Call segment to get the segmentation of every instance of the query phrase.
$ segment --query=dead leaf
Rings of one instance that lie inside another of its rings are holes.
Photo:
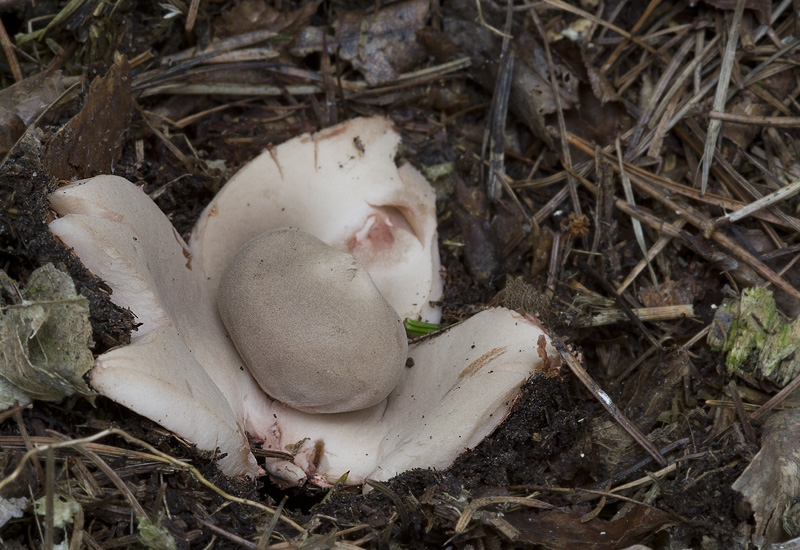
[[[649,432],[655,424],[661,413],[669,410],[677,388],[680,388],[683,377],[688,371],[689,358],[686,350],[678,349],[665,353],[656,355],[642,364],[633,378],[625,383],[621,401],[625,403],[623,413],[641,430],[645,433]]]
[[[86,102],[80,112],[61,128],[45,146],[43,162],[53,176],[62,180],[85,178],[99,174],[113,172],[113,161],[119,156],[125,132],[128,128],[133,110],[133,100],[131,94],[130,68],[126,59],[122,56],[118,56],[114,64],[103,77],[95,78],[90,87]]]
[[[513,271],[515,263],[521,255],[527,254],[531,244],[520,229],[523,225],[518,209],[505,208],[503,204],[490,205],[485,192],[481,187],[467,184],[463,178],[457,176],[455,186],[455,199],[453,209],[453,217],[460,228],[464,243],[463,254],[464,263],[473,279],[480,284],[489,285],[497,281],[501,274]]]
[[[734,483],[732,488],[740,493],[749,504],[755,519],[755,536],[764,536],[764,548],[785,539],[783,524],[784,514],[800,496],[800,476],[796,475],[800,467],[800,409],[794,408],[771,416],[764,426],[761,449],[739,478]]]
[[[622,101],[614,87],[605,74],[598,70],[585,60],[585,67],[587,72],[587,76],[593,92],[595,96],[603,104],[613,101]]]
[[[659,289],[657,291],[648,280],[643,279],[638,291],[638,298],[645,307],[657,307],[692,304],[697,297],[699,291],[696,278],[685,272],[678,281],[667,279],[659,285]]]
[[[555,101],[549,81],[537,72],[537,62],[542,60],[534,53],[528,52],[524,55],[517,53],[514,61],[509,108],[524,121],[535,135],[552,147],[552,140],[546,128],[545,116],[555,112]],[[444,19],[444,35],[451,41],[458,52],[458,57],[471,57],[470,76],[486,90],[493,91],[497,78],[498,59],[501,51],[501,39],[464,13],[459,16],[449,16]],[[566,109],[573,104],[566,96],[562,98],[562,105]],[[522,52],[525,48],[514,44],[515,52]],[[430,38],[434,33],[428,32],[426,36]],[[536,42],[531,39],[530,43]]]
[[[411,0],[383,7],[374,13],[352,12],[343,14],[332,24],[336,31],[334,37],[327,37],[319,27],[309,27],[301,33],[292,49],[293,54],[303,56],[313,52],[322,51],[324,42],[330,52],[338,51],[341,57],[351,62],[354,67],[362,71],[367,82],[371,85],[378,85],[393,81],[403,72],[416,66],[427,57],[426,49],[416,40],[416,32],[423,28],[429,12],[430,3],[426,0]]]
[[[481,283],[488,283],[498,274],[500,265],[498,255],[497,245],[489,229],[489,202],[483,189],[478,186],[470,185],[461,177],[457,177],[455,187],[455,198],[453,210],[454,217],[461,230],[465,245],[463,250],[465,264],[470,275],[477,281]]]
[[[293,11],[284,12],[275,8],[264,0],[245,0],[221,15],[219,19],[214,22],[215,34],[219,39],[260,30],[264,30],[289,34],[294,34],[310,23],[311,17],[317,12],[317,3],[312,1]]]
[[[578,89],[580,99],[577,104],[577,108],[564,112],[567,130],[589,141],[605,146],[613,143],[620,130],[626,123],[624,108],[619,102],[611,100],[604,103],[596,95],[591,85],[581,84]],[[573,161],[577,162],[582,155],[573,154]],[[598,91],[603,95],[602,89]],[[610,98],[605,96],[606,101]]]
[[[745,0],[745,9],[747,9],[755,11],[760,24],[764,24],[771,20],[771,0]],[[705,0],[706,3],[718,9],[731,11],[735,9],[737,4],[737,0]]]
[[[53,102],[64,92],[61,71],[56,71],[51,73],[41,73],[26,79],[0,91],[0,155],[5,155],[13,146],[28,126],[32,122]]]
[[[774,108],[747,90],[743,90],[733,101],[729,102],[729,106],[726,110],[732,114],[755,118],[767,115]],[[732,152],[724,151],[726,158],[733,158],[737,148],[746,149],[754,138],[761,132],[762,128],[758,125],[749,125],[733,123],[727,123],[723,125],[722,136],[732,142],[735,146]]]
[[[613,521],[597,519],[582,523],[583,512],[576,511],[549,511],[537,513],[528,511],[506,514],[505,519],[519,531],[520,535],[516,542],[542,545],[542,547],[552,550],[613,550],[626,547],[645,537],[660,527],[669,523],[667,516],[659,510],[643,506],[636,506],[626,515]]]
[[[92,331],[87,299],[77,294],[71,278],[49,263],[31,273],[25,289],[20,290],[16,282],[0,270],[0,288],[8,297],[12,304],[0,307],[0,411],[14,405],[14,398],[23,403],[35,399],[57,401],[74,394],[90,398],[94,395],[82,377],[93,367],[94,361],[90,348]]]

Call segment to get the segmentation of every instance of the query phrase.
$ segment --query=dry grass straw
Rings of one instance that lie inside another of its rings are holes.
[[[0,491],[20,476],[28,462],[43,454],[50,460],[54,456],[52,452],[68,449],[75,449],[97,465],[109,478],[130,504],[137,517],[150,517],[133,494],[112,468],[89,447],[97,441],[112,436],[119,436],[132,444],[147,450],[149,454],[144,455],[147,460],[176,468],[190,473],[195,480],[208,489],[230,502],[249,506],[267,514],[271,517],[278,512],[274,509],[252,500],[239,497],[227,493],[205,478],[196,467],[158,450],[148,443],[132,436],[121,429],[110,428],[84,438],[72,439],[50,432],[54,442],[34,446],[23,455],[14,469],[9,475],[0,481]],[[305,529],[285,515],[281,515],[280,520],[301,534],[305,533]],[[118,449],[114,451],[124,456],[132,455],[129,451]]]

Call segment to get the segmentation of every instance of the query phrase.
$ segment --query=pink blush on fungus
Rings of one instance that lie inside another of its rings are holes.
[[[395,225],[389,216],[381,213],[368,216],[363,227],[354,233],[353,237],[349,240],[347,246],[348,252],[352,254],[356,257],[361,256],[376,255],[381,251],[390,247],[394,241],[394,235]],[[366,249],[369,253],[361,252]]]
[[[308,233],[340,251],[352,253],[368,271],[382,294],[401,317],[434,322],[440,319],[440,309],[431,303],[441,299],[442,289],[436,227],[435,194],[425,178],[410,164],[395,165],[400,138],[389,120],[380,116],[350,120],[312,135],[302,135],[263,153],[243,168],[222,188],[200,216],[189,244],[193,256],[210,279],[212,285],[217,284],[222,270],[238,249],[251,238],[274,229],[292,227]]]

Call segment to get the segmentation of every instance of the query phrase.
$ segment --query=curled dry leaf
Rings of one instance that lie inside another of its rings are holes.
[[[324,36],[324,30],[319,27],[308,27],[298,37],[291,52],[300,56],[322,51],[325,45],[332,52],[337,51],[342,58],[352,63],[355,68],[363,72],[365,80],[371,85],[385,84],[394,81],[401,73],[414,67],[428,55],[425,49],[417,42],[416,32],[422,29],[429,13],[430,3],[426,0],[410,0],[384,6],[380,5],[376,11],[368,13],[362,11],[343,13],[332,25],[336,31],[334,36]]]
[[[39,73],[4,89],[0,93],[0,155],[5,155],[14,145],[28,126],[56,100],[64,90],[61,71]]]
[[[539,545],[554,550],[616,550],[622,548],[629,550],[641,550],[647,547],[629,546],[637,540],[643,538],[654,530],[669,523],[669,518],[665,513],[653,507],[636,506],[613,521],[594,517],[591,521],[583,521],[584,514],[579,511],[550,510],[534,514],[528,511],[507,513],[503,516],[519,533],[518,541],[533,545]]]
[[[86,177],[111,170],[114,162],[121,152],[123,137],[129,126],[129,122],[133,112],[133,99],[131,93],[130,67],[125,57],[118,54],[113,65],[104,76],[95,78],[90,85],[86,101],[80,112],[59,130],[46,144],[43,161],[49,172],[58,179],[67,180]]]
[[[262,31],[272,31],[277,33],[294,34],[301,28],[308,24],[317,10],[317,2],[308,2],[295,10],[286,12],[277,9],[264,0],[244,0],[223,13],[214,22],[215,35],[219,38],[224,38],[251,32]]]

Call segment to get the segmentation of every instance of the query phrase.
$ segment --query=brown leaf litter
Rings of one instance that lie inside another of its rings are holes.
[[[363,493],[341,486],[281,489],[268,480],[233,480],[220,475],[210,457],[160,427],[102,398],[93,407],[81,397],[0,411],[0,540],[7,549],[64,543],[71,548],[293,548],[297,547],[624,548],[640,542],[652,548],[756,548],[798,537],[796,475],[795,377],[784,389],[748,371],[733,378],[705,339],[723,302],[737,300],[749,286],[771,287],[779,309],[790,319],[800,310],[800,207],[792,186],[798,179],[796,20],[790,2],[729,0],[685,3],[551,0],[534,3],[410,1],[359,6],[343,3],[242,1],[228,3],[2,3],[0,130],[0,268],[22,288],[35,268],[50,263],[67,272],[88,302],[95,354],[128,341],[137,319],[111,302],[108,288],[49,234],[46,195],[64,181],[112,172],[141,185],[184,235],[223,182],[252,157],[298,134],[361,115],[387,114],[404,137],[402,157],[428,172],[436,191],[444,279],[443,322],[448,325],[499,301],[540,320],[559,343],[560,360],[528,383],[507,422],[445,472],[413,470]],[[20,303],[5,295],[0,309]]]

